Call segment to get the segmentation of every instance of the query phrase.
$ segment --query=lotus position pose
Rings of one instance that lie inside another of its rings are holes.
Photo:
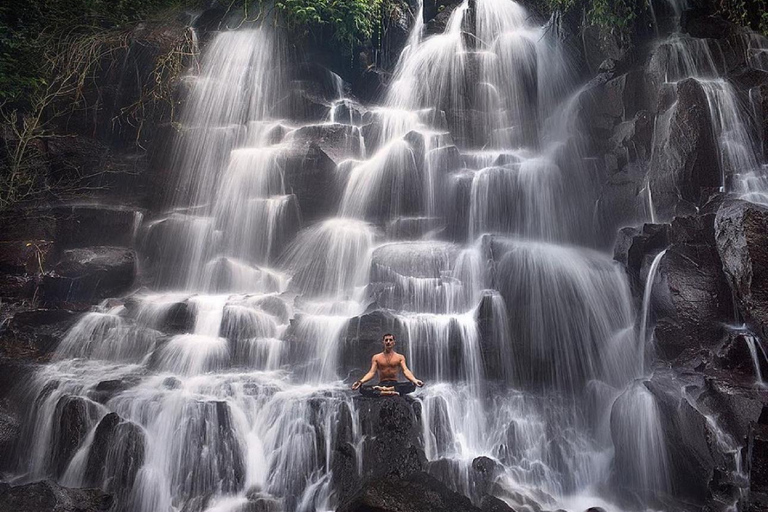
[[[405,357],[394,350],[395,339],[392,334],[385,334],[382,339],[383,351],[373,356],[370,370],[359,380],[352,385],[353,390],[360,389],[361,394],[365,396],[395,396],[413,392],[417,386],[421,387],[425,384],[413,375],[406,365]],[[362,385],[372,379],[378,371],[379,385]],[[398,382],[397,378],[401,369],[408,382]]]

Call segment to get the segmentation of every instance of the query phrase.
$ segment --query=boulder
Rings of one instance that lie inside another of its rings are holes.
[[[56,405],[53,419],[54,423],[51,441],[51,460],[53,465],[54,473],[59,477],[63,476],[68,465],[95,422],[98,414],[98,406],[92,402],[81,397],[65,395],[60,398]]]
[[[115,413],[109,413],[101,420],[96,428],[92,444],[88,456],[84,478],[85,485],[91,487],[100,487],[117,496],[118,500],[129,492],[132,488],[139,469],[144,462],[146,443],[143,431],[139,426],[132,422],[124,420]]]
[[[136,273],[136,253],[131,249],[119,247],[97,246],[91,247],[65,250],[53,271],[44,278],[44,295],[48,301],[97,301],[104,298],[116,296],[127,291],[133,283]]]
[[[668,470],[672,480],[672,491],[675,496],[701,504],[706,500],[708,493],[708,486],[714,474],[718,463],[716,451],[712,446],[713,440],[708,430],[706,418],[696,409],[691,404],[687,398],[681,395],[681,386],[672,375],[656,375],[646,385],[653,395],[657,403],[660,423],[664,434],[664,442],[668,458]]]
[[[376,479],[369,482],[352,498],[338,508],[338,512],[477,512],[481,510],[471,504],[468,498],[451,490],[434,477],[422,472],[417,472],[404,479],[400,479],[392,476]]]
[[[391,74],[385,70],[374,66],[370,66],[362,72],[353,84],[353,93],[364,102],[373,103],[379,101],[385,92],[391,79]]]
[[[344,341],[344,346],[340,351],[341,357],[339,373],[352,375],[354,379],[359,378],[369,367],[372,356],[381,351],[381,341],[384,333],[392,333],[398,341],[398,351],[403,352],[407,350],[407,346],[402,341],[403,329],[395,316],[390,312],[383,310],[374,310],[349,320]]]
[[[6,325],[6,329],[0,332],[0,347],[4,356],[25,359],[36,359],[48,357],[55,349],[59,342],[80,317],[81,313],[60,309],[36,309],[36,310],[17,312]]]
[[[334,123],[321,124],[304,126],[288,133],[286,139],[296,150],[305,151],[310,146],[317,147],[337,165],[342,161],[348,159],[358,159],[362,156],[361,135],[358,127],[346,124]]]
[[[369,398],[360,396],[356,398],[356,407],[364,440],[362,448],[363,452],[363,461],[362,476],[363,480],[391,476],[397,478],[405,478],[423,470],[426,460],[421,444],[421,410],[420,403],[408,397]]]
[[[768,208],[741,201],[727,201],[721,206],[717,213],[715,224],[716,247],[722,261],[722,266],[734,295],[740,313],[750,326],[764,338],[768,338]]]
[[[42,481],[25,485],[0,487],[0,510],[19,512],[90,512],[107,511],[111,509],[113,502],[113,498],[99,489],[74,489],[63,487],[51,481]]]
[[[700,84],[694,79],[687,79],[677,83],[677,101],[665,112],[660,114],[656,122],[656,137],[648,176],[653,205],[657,217],[664,219],[670,218],[681,201],[696,204],[711,191],[716,190],[721,186],[722,179],[706,94]]]
[[[685,352],[690,355],[702,348],[712,348],[719,343],[724,333],[723,322],[731,317],[733,309],[730,289],[725,280],[717,252],[711,246],[675,243],[671,246],[662,257],[658,270],[659,274],[653,288],[653,308],[658,322],[654,331],[657,355],[664,359],[673,360]]]
[[[298,87],[294,86],[289,89],[276,103],[273,113],[275,117],[287,118],[293,121],[302,122],[320,122],[328,119],[331,108],[330,102],[317,95]]]
[[[298,199],[302,220],[307,223],[327,217],[335,213],[338,203],[339,193],[336,177],[336,165],[333,159],[314,143],[303,147],[297,147],[290,151],[285,162],[285,179],[286,191],[295,195]]]

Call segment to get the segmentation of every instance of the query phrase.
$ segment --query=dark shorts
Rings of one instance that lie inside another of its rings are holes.
[[[382,381],[377,384],[364,385],[360,387],[360,393],[364,396],[373,397],[380,396],[379,391],[372,388],[379,386],[394,387],[395,389],[401,396],[413,392],[416,388],[415,384],[408,382],[386,381]]]

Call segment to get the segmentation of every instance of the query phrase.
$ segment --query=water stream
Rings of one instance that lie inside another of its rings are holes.
[[[240,511],[249,500],[275,501],[286,511],[333,510],[338,504],[333,482],[333,444],[340,438],[356,448],[356,467],[363,468],[362,437],[353,394],[345,383],[350,326],[369,310],[386,310],[413,372],[428,384],[414,396],[422,403],[423,445],[428,459],[453,469],[442,477],[473,498],[467,475],[472,460],[481,454],[496,459],[504,468],[494,492],[514,507],[537,504],[548,509],[597,504],[618,511],[602,490],[614,470],[622,473],[622,481],[650,496],[667,488],[653,399],[634,382],[643,376],[642,343],[648,318],[645,304],[639,339],[627,276],[608,255],[593,250],[591,176],[568,118],[577,89],[570,62],[547,26],[536,25],[522,6],[510,0],[477,0],[471,17],[469,0],[454,10],[444,33],[423,37],[423,22],[416,23],[382,103],[357,117],[336,75],[328,75],[327,110],[307,124],[304,107],[284,95],[298,84],[274,34],[266,27],[219,32],[203,50],[200,72],[188,75],[181,133],[171,153],[178,184],[165,214],[145,220],[140,234],[152,284],[116,305],[105,305],[84,316],[60,344],[53,362],[41,369],[29,389],[28,464],[18,469],[20,482],[53,476],[70,485],[99,485],[119,496],[121,510],[141,512]],[[613,440],[607,424],[613,400],[629,392],[632,421],[620,422],[621,438],[633,440],[633,467],[613,467]],[[736,121],[724,118],[718,123],[724,164],[744,158]],[[121,418],[103,469],[94,468],[99,432],[113,411]],[[727,101],[728,88],[714,81],[707,88],[711,101]],[[301,167],[318,139],[324,155],[317,165]],[[76,429],[75,445],[61,450],[58,439]],[[130,463],[138,469],[130,478],[120,468]],[[351,361],[361,375],[368,360]]]

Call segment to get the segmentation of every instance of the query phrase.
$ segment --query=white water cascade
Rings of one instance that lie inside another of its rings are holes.
[[[667,490],[653,399],[635,383],[644,372],[630,290],[624,273],[610,257],[593,249],[591,178],[568,117],[576,83],[558,41],[513,0],[467,0],[453,11],[444,33],[423,37],[423,22],[416,23],[382,103],[357,116],[336,75],[327,72],[326,111],[309,123],[307,109],[289,93],[302,83],[279,50],[277,35],[262,27],[220,32],[204,48],[199,72],[190,74],[181,131],[171,156],[178,183],[165,214],[145,221],[141,237],[152,284],[122,301],[86,314],[61,343],[53,362],[41,368],[29,390],[29,464],[19,468],[19,481],[54,477],[73,485],[99,485],[118,496],[120,510],[139,512],[239,511],[254,500],[267,503],[265,510],[332,510],[339,504],[333,445],[348,443],[354,449],[358,473],[366,466],[357,397],[348,388],[346,366],[365,371],[375,345],[353,348],[352,327],[372,311],[385,312],[413,371],[428,384],[414,395],[422,407],[422,442],[429,470],[474,499],[467,470],[478,455],[494,458],[504,468],[494,492],[514,507],[560,508],[589,502],[617,511],[604,487],[617,471],[625,484],[648,495]],[[632,439],[636,467],[615,467],[608,417],[614,400],[626,392],[636,421],[619,422],[622,439]],[[75,440],[62,447],[59,439],[67,434]],[[350,362],[348,354],[369,354]]]

